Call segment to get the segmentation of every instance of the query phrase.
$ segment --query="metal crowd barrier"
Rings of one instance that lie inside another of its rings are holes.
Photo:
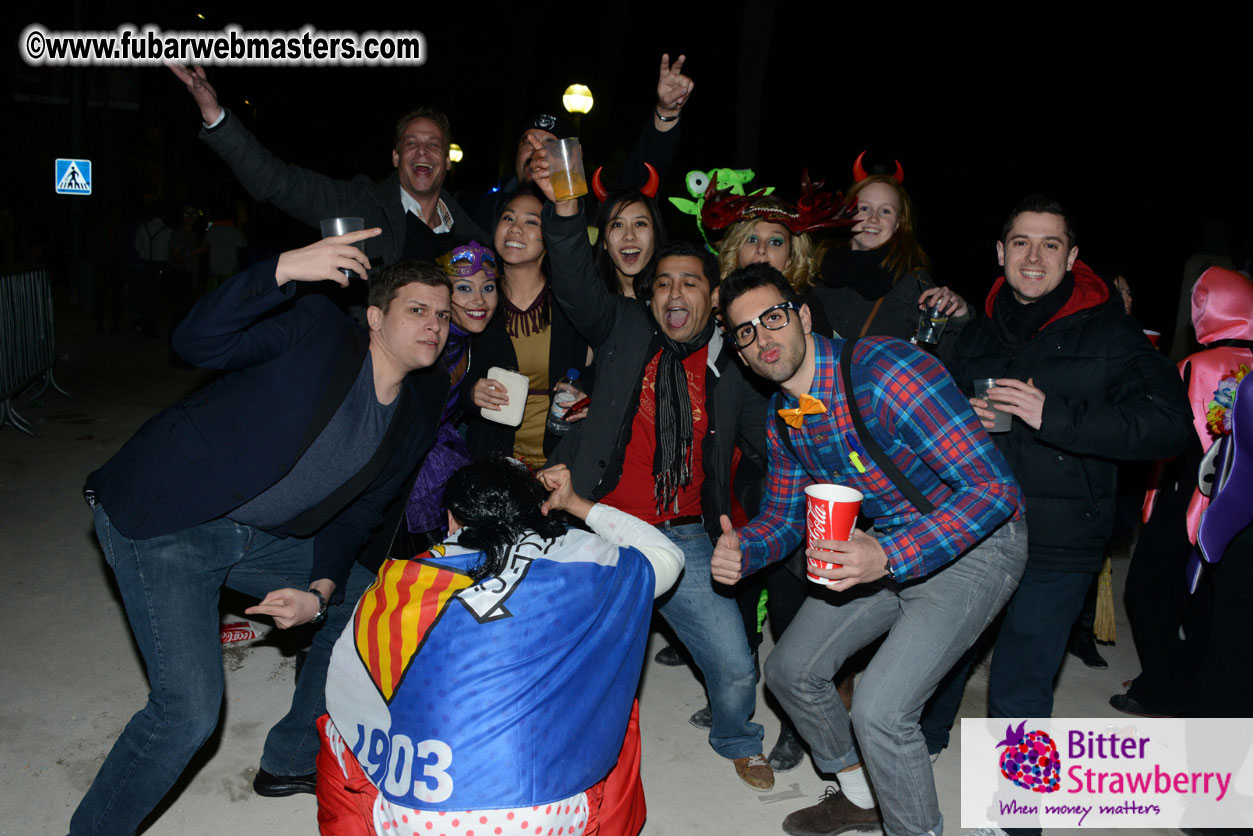
[[[0,428],[11,425],[28,434],[35,435],[32,425],[16,411],[15,401],[25,393],[29,402],[39,397],[51,386],[63,395],[70,396],[54,379],[53,370],[55,359],[54,326],[50,276],[47,267],[35,267],[0,273]]]

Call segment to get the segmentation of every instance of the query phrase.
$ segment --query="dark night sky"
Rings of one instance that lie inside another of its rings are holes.
[[[467,158],[449,182],[453,189],[477,194],[494,183],[515,140],[521,111],[556,104],[567,82],[589,83],[598,101],[582,128],[588,159],[602,162],[633,142],[654,98],[659,55],[684,52],[697,89],[684,115],[680,158],[662,194],[682,194],[682,174],[692,168],[752,165],[762,182],[794,197],[802,168],[845,189],[858,151],[902,161],[937,279],[979,299],[997,272],[993,246],[1003,216],[1017,199],[1035,190],[1060,198],[1078,215],[1081,256],[1103,273],[1121,268],[1131,276],[1143,322],[1168,325],[1183,262],[1196,246],[1202,220],[1222,216],[1240,258],[1248,254],[1246,200],[1251,164],[1244,136],[1250,86],[1227,20],[1137,20],[1127,24],[1036,9],[1031,17],[982,17],[954,5],[928,18],[908,17],[900,6],[880,6],[877,14],[802,14],[792,4],[728,3],[712,18],[664,4],[584,4],[571,32],[554,42],[543,4],[504,14],[480,3],[395,5],[364,4],[353,14],[306,2],[286,12],[270,4],[228,2],[209,7],[120,2],[84,5],[83,28],[113,28],[123,22],[185,28],[295,29],[308,22],[323,30],[418,29],[426,35],[430,61],[419,68],[331,68],[209,67],[209,76],[226,105],[244,113],[243,98],[255,103],[255,132],[279,157],[336,176],[388,174],[392,122],[399,113],[426,102],[446,109]],[[183,88],[163,67],[90,72],[89,90],[125,90],[138,109],[86,108],[81,152],[99,167],[88,215],[116,206],[129,215],[136,195],[157,189],[171,206],[188,201],[204,205],[242,194],[224,166],[196,140],[197,112]],[[69,91],[69,69],[28,69],[14,56],[5,93],[4,258],[18,258],[33,242],[62,240],[71,198],[55,198],[50,187],[53,157],[72,155],[69,106],[21,102],[12,92]],[[283,244],[301,241],[303,229],[261,210],[250,229]],[[26,23],[71,29],[69,10],[27,11],[7,23],[11,44]],[[753,42],[765,44],[765,79],[760,92],[745,93],[740,68],[762,52]],[[736,159],[737,149],[757,140],[754,159]],[[737,144],[737,113],[750,123]],[[686,220],[675,220],[671,232],[687,234]],[[761,116],[755,120],[744,102],[758,102]]]

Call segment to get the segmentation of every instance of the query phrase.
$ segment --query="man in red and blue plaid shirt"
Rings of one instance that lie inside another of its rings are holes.
[[[852,378],[858,409],[872,438],[935,508],[922,514],[867,453],[854,427],[838,365],[843,342],[811,334],[810,314],[780,273],[762,264],[732,273],[722,286],[721,301],[731,340],[750,369],[781,388],[771,407],[794,412],[788,440],[780,437],[780,421],[769,426],[769,472],[764,510],[750,525],[736,532],[725,517],[711,567],[715,580],[728,584],[789,554],[805,537],[805,486],[822,481],[846,485],[863,492],[862,513],[875,521],[871,534],[855,530],[850,541],[814,541],[808,556],[838,562],[832,569],[810,567],[810,573],[826,579],[828,591],[809,597],[765,664],[767,682],[807,742],[820,772],[838,774],[840,792],[830,788],[818,804],[787,816],[782,829],[791,834],[831,834],[882,826],[892,836],[940,832],[942,822],[928,755],[918,722],[923,705],[937,684],[1009,599],[1025,566],[1027,536],[1022,495],[1008,466],[950,376],[934,358],[896,339],[875,337],[860,340],[853,353]],[[847,656],[887,634],[859,683],[850,718],[831,681]]]

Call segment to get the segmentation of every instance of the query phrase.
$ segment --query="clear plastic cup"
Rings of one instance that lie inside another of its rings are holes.
[[[554,198],[558,201],[580,197],[587,194],[588,190],[584,173],[581,148],[578,138],[557,139],[544,142],[550,167],[550,177],[554,190]]]
[[[934,305],[920,312],[919,323],[915,339],[917,343],[932,346],[937,345],[948,322],[948,316],[939,305]]]
[[[976,379],[974,383],[974,392],[976,397],[987,401],[995,416],[993,426],[988,432],[993,433],[1007,432],[1011,429],[1012,417],[1009,413],[1003,412],[997,408],[997,402],[989,399],[987,393],[988,389],[996,386],[996,379],[992,378]]]
[[[321,219],[320,228],[323,239],[337,236],[352,232],[364,230],[364,219],[359,217],[336,217],[338,218]],[[347,278],[359,278],[358,274],[348,269],[340,268]],[[365,253],[364,241],[358,241],[351,245]]]

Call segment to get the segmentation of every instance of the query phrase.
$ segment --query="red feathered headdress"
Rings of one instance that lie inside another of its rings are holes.
[[[794,206],[780,201],[779,205],[762,201],[763,195],[760,190],[748,195],[733,195],[730,189],[715,190],[716,181],[712,181],[706,192],[701,212],[702,223],[706,229],[721,229],[741,220],[756,219],[784,225],[793,235],[856,224],[855,207],[846,203],[842,193],[823,191],[824,181],[812,182],[806,169],[802,175],[802,193]]]

